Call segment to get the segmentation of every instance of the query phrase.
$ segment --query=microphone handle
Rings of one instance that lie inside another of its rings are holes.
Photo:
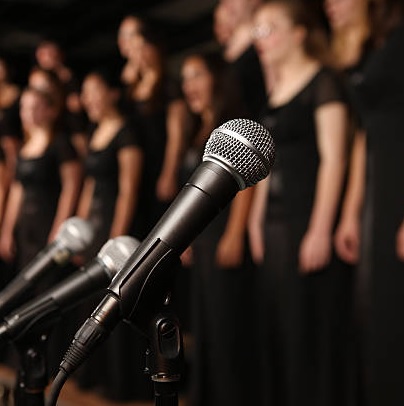
[[[140,313],[137,308],[141,300],[146,296],[145,291],[147,287],[149,297],[147,301],[152,305],[156,295],[159,300],[172,285],[171,280],[173,276],[170,271],[177,266],[175,261],[179,261],[179,256],[206,226],[232,199],[239,190],[239,186],[230,171],[215,163],[206,160],[196,170],[149,234],[127,261],[122,269],[114,278],[108,288],[108,292],[115,295],[120,304],[121,318],[132,320],[135,312]]]
[[[62,248],[55,242],[46,247],[29,262],[5,287],[0,293],[0,317],[3,317],[19,305],[25,294],[32,289],[34,283],[46,274],[58,264],[55,260],[55,255]]]
[[[112,278],[107,271],[105,266],[100,259],[96,258],[87,265],[68,277],[53,288],[40,299],[36,298],[24,305],[14,311],[6,317],[0,327],[0,343],[4,340],[8,341],[13,340],[17,340],[24,335],[36,329],[41,329],[46,325],[50,325],[60,318],[61,314],[100,289],[106,287]]]

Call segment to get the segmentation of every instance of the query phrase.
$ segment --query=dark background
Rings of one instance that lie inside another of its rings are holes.
[[[52,38],[58,41],[65,51],[67,64],[75,70],[79,76],[95,65],[106,64],[119,67],[122,62],[117,49],[116,40],[119,23],[124,16],[131,13],[146,17],[158,26],[164,34],[170,65],[174,71],[183,53],[192,48],[209,46],[213,43],[212,28],[212,12],[217,0],[51,0],[0,0],[0,54],[9,60],[16,74],[15,80],[22,83],[33,61],[34,47],[43,38]]]

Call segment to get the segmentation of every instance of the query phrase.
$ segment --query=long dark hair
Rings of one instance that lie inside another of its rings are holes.
[[[246,117],[247,113],[242,101],[239,87],[236,78],[231,70],[230,66],[224,59],[220,52],[215,50],[201,51],[195,53],[190,53],[184,59],[184,61],[192,57],[201,59],[206,66],[213,78],[213,102],[212,106],[213,112],[213,126],[212,130],[226,121],[235,118]],[[191,138],[197,133],[201,125],[201,118],[198,114],[189,113],[190,122],[187,128]],[[206,133],[206,138],[210,135]]]
[[[372,42],[374,46],[378,47],[382,45],[387,37],[404,19],[404,4],[403,0],[370,0],[369,9],[371,28],[371,32]]]

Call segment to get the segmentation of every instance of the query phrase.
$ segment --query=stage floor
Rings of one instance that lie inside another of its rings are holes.
[[[154,406],[154,402],[130,402],[120,403],[109,401],[92,392],[84,392],[77,387],[72,380],[68,380],[63,387],[59,397],[58,406]],[[0,406],[14,406],[13,399],[8,396],[10,389],[14,388],[15,378],[15,372],[6,366],[0,364]],[[179,402],[179,406],[186,406],[186,400],[180,396]]]

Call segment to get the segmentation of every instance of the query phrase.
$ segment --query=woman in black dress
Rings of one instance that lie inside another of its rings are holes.
[[[298,406],[339,406],[347,404],[346,393],[349,301],[350,295],[350,273],[333,252],[333,234],[338,215],[344,179],[347,136],[348,110],[342,86],[336,74],[322,64],[321,53],[325,44],[324,34],[305,4],[295,1],[273,0],[260,7],[255,16],[255,43],[264,71],[270,71],[272,85],[267,88],[268,101],[262,112],[261,121],[272,133],[276,147],[276,159],[270,178],[257,184],[251,216],[251,245],[255,261],[262,263],[259,279],[259,324],[260,352],[263,363],[258,375],[263,377],[262,390],[266,393],[262,404]]]
[[[242,99],[251,119],[256,120],[262,105],[265,103],[266,96],[265,89],[265,80],[256,50],[253,45],[251,33],[252,25],[252,18],[255,11],[262,1],[260,0],[241,0],[237,1],[229,0],[220,0],[215,7],[214,12],[213,30],[217,41],[221,47],[224,59],[229,63],[230,68],[230,72],[238,83]]]
[[[361,396],[365,405],[402,405],[404,401],[404,349],[402,344],[404,340],[403,310],[404,286],[404,191],[402,182],[404,143],[404,77],[403,73],[404,65],[404,13],[402,1],[392,1],[371,2],[371,34],[374,46],[364,66],[362,79],[356,88],[357,100],[366,137],[357,160],[364,163],[358,166],[356,175],[362,179],[360,186],[363,193],[347,193],[345,205],[348,218],[341,226],[342,252],[346,252],[348,247],[355,247],[353,234],[347,224],[358,224],[360,228],[360,247],[356,254],[359,258],[358,279],[358,301],[361,330],[360,342],[361,346],[363,385]],[[348,191],[354,190],[356,185],[350,184]]]
[[[157,222],[174,198],[178,191],[178,170],[184,137],[183,133],[186,109],[177,84],[168,73],[165,56],[165,49],[161,34],[157,31],[157,27],[134,15],[128,15],[122,21],[118,37],[118,42],[122,55],[126,60],[126,64],[122,70],[121,79],[125,87],[125,100],[127,116],[133,121],[133,126],[138,129],[139,137],[144,153],[144,163],[140,194],[142,198],[139,203],[139,210],[141,221],[135,224],[135,232],[145,236]]]
[[[6,186],[7,192],[14,175],[18,151],[21,145],[21,137],[19,113],[19,100],[21,93],[21,89],[19,84],[15,82],[12,74],[13,70],[6,58],[0,56],[0,144],[5,155],[6,165]]]
[[[351,221],[356,215],[350,211],[355,209],[348,203],[362,194],[363,184],[364,157],[361,156],[365,141],[356,94],[356,90],[363,79],[363,69],[370,52],[370,29],[369,8],[367,0],[325,0],[323,4],[330,31],[331,64],[340,72],[348,93],[351,108],[349,160],[347,174],[347,182],[350,186],[346,191],[339,221],[335,234],[335,248],[341,259],[352,265],[353,282],[355,282],[353,294],[352,318],[354,322],[355,339],[352,353],[351,364],[352,377],[350,383],[353,398],[360,404],[361,392],[363,377],[361,371],[361,324],[363,320],[364,290],[368,288],[362,277],[363,272],[358,272],[358,267],[360,236],[359,221]]]
[[[94,228],[95,238],[91,247],[85,254],[85,260],[93,259],[108,239],[123,235],[130,235],[133,223],[137,221],[136,212],[139,199],[139,188],[143,164],[143,153],[136,133],[131,127],[120,110],[121,88],[118,78],[106,69],[98,69],[90,72],[84,77],[81,94],[82,102],[91,124],[88,151],[85,163],[85,177],[77,214],[90,221]],[[151,398],[151,379],[144,374],[146,346],[146,340],[132,327],[122,322],[113,332],[107,341],[100,346],[78,372],[78,382],[81,387],[97,391],[107,398],[118,401],[125,401]],[[84,320],[89,317],[104,295],[100,294],[94,297],[92,304],[86,303],[80,311]]]
[[[41,250],[55,238],[61,224],[74,213],[80,188],[81,168],[77,155],[69,142],[57,134],[54,127],[57,114],[57,102],[52,95],[33,88],[27,88],[21,97],[20,112],[24,141],[18,156],[15,179],[12,184],[8,198],[1,232],[0,247],[3,258],[10,261],[15,259],[17,269],[21,269]]]
[[[252,192],[251,187],[239,193],[232,202],[196,239],[183,257],[185,263],[191,262],[191,330],[193,341],[191,353],[190,402],[191,406],[206,405],[215,406],[256,404],[254,398],[255,394],[254,377],[250,372],[254,370],[252,342],[252,325],[251,286],[253,273],[246,242],[246,227]],[[201,162],[205,144],[212,131],[225,121],[245,116],[238,97],[237,82],[229,81],[228,67],[219,54],[198,53],[185,58],[181,70],[183,91],[193,119],[190,124],[187,142],[181,168],[181,175],[182,184],[188,180],[191,174]]]
[[[75,150],[68,140],[57,132],[55,125],[57,116],[57,101],[53,95],[34,88],[27,88],[22,93],[20,103],[20,113],[23,135],[23,143],[18,155],[15,175],[7,199],[0,239],[0,252],[3,259],[13,264],[16,272],[21,270],[42,250],[53,241],[62,223],[74,214],[81,185],[81,165]],[[63,349],[56,335],[52,334],[49,344],[49,370],[53,370],[60,361]],[[32,297],[42,293],[44,289],[61,280],[66,274],[66,272],[53,272],[33,288]],[[66,325],[57,331],[66,333]]]

